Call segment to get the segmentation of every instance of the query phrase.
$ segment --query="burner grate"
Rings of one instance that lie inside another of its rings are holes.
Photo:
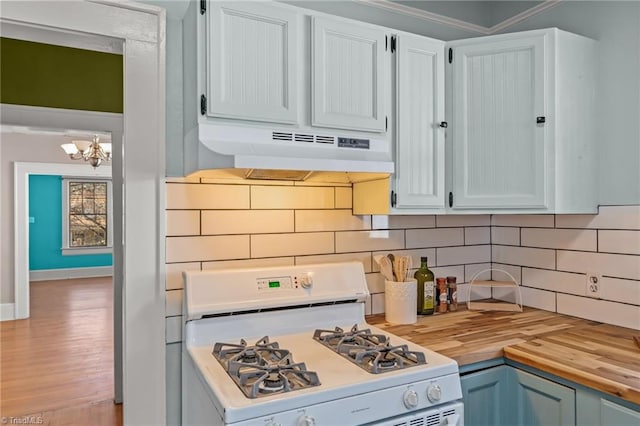
[[[350,331],[345,331],[338,327],[333,330],[325,330],[319,329],[314,332],[314,339],[333,351],[338,353],[365,370],[373,374],[377,374],[397,370],[427,363],[424,353],[420,352],[410,351],[406,345],[392,346],[390,342],[385,335],[371,333],[370,329],[359,330],[355,324]]]
[[[266,335],[252,346],[248,346],[245,340],[241,339],[240,344],[226,343],[215,343],[212,353],[245,395],[249,398],[256,398],[321,385],[317,373],[307,370],[305,363],[295,363],[289,350],[279,348],[278,342],[270,342]]]

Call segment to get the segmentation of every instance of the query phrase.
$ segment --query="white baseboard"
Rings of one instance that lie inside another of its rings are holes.
[[[0,321],[13,320],[15,319],[15,314],[14,303],[2,303],[4,304],[0,304]]]
[[[89,278],[111,276],[113,275],[113,266],[106,266],[104,267],[96,267],[74,268],[61,269],[39,270],[34,270],[29,272],[29,280],[32,281],[55,280],[64,279],[85,278]]]

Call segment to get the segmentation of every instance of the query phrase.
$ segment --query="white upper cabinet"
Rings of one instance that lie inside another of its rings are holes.
[[[312,125],[325,127],[376,132],[385,132],[385,109],[384,94],[386,81],[389,77],[384,70],[385,32],[380,29],[356,25],[350,22],[317,17],[312,17]]]
[[[445,164],[444,129],[440,127],[444,119],[444,42],[420,37],[404,34],[396,36],[396,73],[397,77],[396,94],[396,144],[395,207],[399,209],[408,208],[445,208]]]
[[[452,209],[495,211],[569,213],[587,213],[596,211],[594,176],[594,126],[595,120],[594,41],[555,29],[549,29],[485,37],[449,43],[453,51],[450,67],[453,112],[451,120],[452,172]]]
[[[453,51],[453,103],[454,115],[452,119],[454,175],[453,180],[454,206],[468,208],[513,207],[546,208],[545,183],[548,166],[545,162],[545,125],[536,123],[537,117],[544,117],[546,113],[547,91],[545,84],[545,35],[507,40],[455,47]]]
[[[297,28],[297,14],[291,10],[273,5],[267,2],[224,2],[210,1],[207,26],[207,87],[208,99],[207,112],[208,116],[282,123],[297,123],[297,73],[298,61],[296,44],[298,39]]]

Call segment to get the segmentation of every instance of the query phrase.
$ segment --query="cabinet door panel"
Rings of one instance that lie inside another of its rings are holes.
[[[296,100],[296,73],[297,61],[295,44],[297,27],[297,18],[294,12],[270,5],[253,2],[242,3],[210,2],[211,9],[208,28],[208,95],[209,101],[208,114],[213,116],[285,123],[295,123],[297,119]]]
[[[505,420],[505,412],[509,409],[509,405],[506,401],[508,397],[507,384],[507,367],[501,366],[470,374],[461,377],[461,381],[464,404],[464,422],[465,426],[497,426],[506,425]]]
[[[454,190],[454,208],[526,207],[545,208],[545,181],[547,166],[545,156],[545,126],[536,122],[536,117],[545,115],[545,62],[544,51],[545,36],[534,37],[454,47],[453,68],[453,85],[454,119],[452,125],[454,144],[453,156],[454,164],[453,184]]]
[[[381,132],[385,131],[384,98],[384,81],[386,77],[383,69],[385,45],[385,35],[383,31],[332,20],[313,17],[312,88],[312,125],[317,126]]]
[[[403,35],[397,39],[397,99],[396,178],[397,207],[444,208],[444,191],[444,130],[438,126],[444,118],[444,44],[439,42],[422,38]]]
[[[576,424],[575,419],[575,390],[561,385],[546,379],[515,369],[511,369],[515,377],[515,386],[514,393],[515,399],[514,406],[516,410],[514,424],[530,426],[568,426]]]
[[[636,426],[640,424],[640,412],[632,410],[607,400],[601,399],[600,418],[600,425]]]

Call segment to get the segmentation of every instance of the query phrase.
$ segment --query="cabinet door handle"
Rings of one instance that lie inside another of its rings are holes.
[[[539,116],[537,117],[536,118],[536,124],[544,124],[546,121],[546,117],[544,116]]]
[[[442,121],[441,123],[440,121],[439,127],[443,128],[447,128],[448,127],[448,123],[446,121]]]

